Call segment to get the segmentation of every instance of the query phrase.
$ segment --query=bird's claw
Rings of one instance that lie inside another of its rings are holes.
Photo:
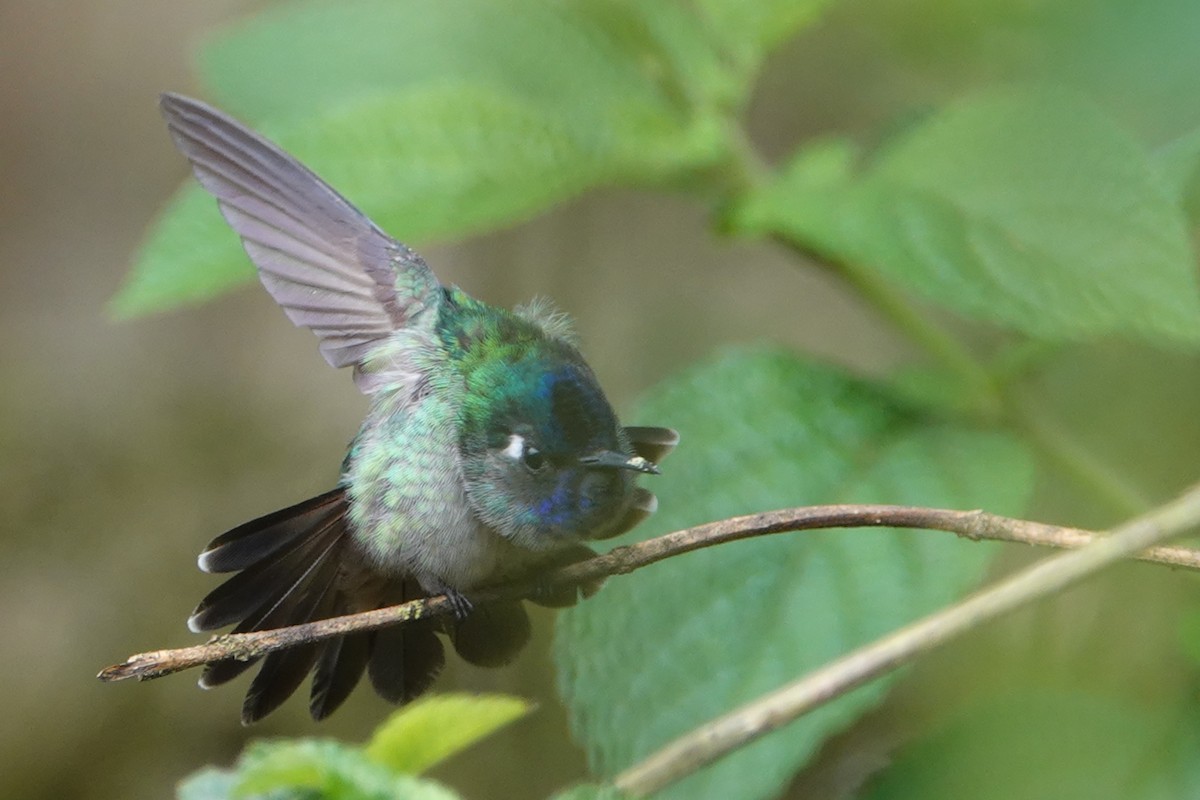
[[[473,611],[474,607],[473,603],[462,593],[453,589],[447,589],[444,593],[449,603],[452,613],[456,620],[460,621],[464,619]]]

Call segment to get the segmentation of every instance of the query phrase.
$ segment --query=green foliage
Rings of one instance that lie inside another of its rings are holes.
[[[210,767],[198,771],[181,782],[178,787],[177,794],[178,800],[227,800],[234,796],[234,792],[239,780],[237,775],[229,771]]]
[[[329,800],[454,800],[457,794],[435,783],[413,777],[527,713],[529,704],[517,698],[500,695],[448,694],[428,697],[394,713],[362,747],[324,739],[301,739],[256,742],[245,750],[235,770],[203,769],[179,786],[178,800],[232,800],[236,798],[264,798],[271,800],[309,796]]]
[[[763,538],[697,552],[611,582],[599,595],[560,616],[555,647],[563,693],[573,711],[577,732],[602,775],[625,767],[677,735],[950,600],[975,582],[993,550],[986,545],[967,547],[946,534],[871,529],[857,533],[829,531]],[[1023,448],[1009,436],[934,423],[877,388],[778,351],[736,351],[659,386],[640,408],[640,419],[669,419],[681,432],[681,447],[655,488],[662,510],[638,531],[639,538],[739,514],[815,502],[882,502],[1019,511],[1031,490],[1031,465]],[[839,731],[882,697],[889,681],[878,681],[840,699],[665,792],[664,797],[774,797],[828,735]]]
[[[1175,201],[1181,205],[1189,221],[1194,225],[1200,218],[1200,128],[1169,143],[1154,154],[1154,162],[1161,179]]]
[[[773,350],[740,350],[662,384],[641,406],[646,422],[678,426],[684,443],[654,487],[663,509],[637,533],[644,537],[718,518],[810,502],[887,502],[1022,512],[1034,481],[1029,441],[1102,494],[1106,486],[1074,448],[1025,417],[1012,392],[1063,343],[1118,338],[1193,350],[1200,341],[1200,291],[1189,227],[1200,220],[1200,130],[1177,125],[1160,148],[1114,108],[1114,96],[1143,96],[1154,87],[1135,41],[1167,40],[1174,60],[1194,51],[1194,36],[1172,31],[1154,3],[1130,11],[1114,0],[1039,5],[943,0],[880,4],[858,22],[912,61],[955,64],[935,80],[943,95],[865,148],[860,130],[795,143],[783,169],[766,168],[748,146],[743,115],[768,56],[818,17],[829,0],[562,0],[354,0],[338,3],[307,0],[279,4],[215,36],[200,53],[201,72],[219,105],[254,122],[398,238],[414,243],[465,236],[517,223],[595,187],[621,185],[688,193],[714,211],[714,224],[742,235],[773,239],[823,261],[934,358],[871,382]],[[930,532],[873,530],[773,536],[692,554],[610,582],[598,596],[561,615],[555,648],[562,689],[575,730],[597,771],[609,776],[675,736],[960,596],[976,583],[995,549]],[[1011,796],[1163,797],[1195,795],[1197,776],[1184,757],[1200,740],[1192,721],[1082,693],[1012,693],[926,730],[870,790],[870,797]],[[180,787],[183,800],[241,797],[444,797],[448,791],[410,776],[525,711],[516,700],[455,699],[418,704],[384,724],[364,748],[318,740],[266,743],[250,748],[235,771],[205,770]],[[210,199],[189,181],[153,227],[114,309],[131,316],[210,298],[254,275]],[[669,797],[775,796],[822,745],[881,701],[896,676],[868,684],[667,791]],[[953,334],[936,326],[907,296],[960,317]],[[1066,58],[1118,65],[1055,81]],[[1200,654],[1200,624],[1187,617],[1178,633],[1183,651]],[[559,798],[613,797],[611,788],[579,785]],[[1003,80],[988,75],[981,53],[993,53]],[[1171,108],[1146,128],[1187,116]]]
[[[409,774],[419,774],[501,727],[524,716],[531,709],[527,701],[503,695],[481,696],[451,694],[427,697],[415,702],[380,726],[365,747],[366,757],[397,772]]]
[[[235,111],[270,116],[308,116],[313,109],[337,104],[350,95],[400,91],[457,82],[517,96],[529,104],[583,130],[598,125],[618,135],[644,136],[685,123],[688,108],[679,101],[679,84],[654,37],[645,33],[638,4],[593,0],[563,4],[524,0],[444,0],[435,4],[411,0],[357,0],[333,5],[310,0],[279,6],[217,36],[202,52],[201,67],[217,95]]]
[[[1200,666],[1200,608],[1193,608],[1182,617],[1178,624],[1178,633],[1181,651]]]
[[[625,796],[611,786],[588,784],[581,784],[562,791],[554,795],[552,800],[622,800]]]
[[[269,120],[262,128],[393,234],[413,243],[483,231],[519,221],[590,188],[621,183],[658,185],[676,183],[693,171],[720,158],[723,144],[713,109],[690,104],[671,64],[696,64],[697,42],[660,42],[632,5],[607,1],[558,6],[538,2],[504,3],[475,2],[403,3],[361,0],[342,4],[304,3],[281,7],[215,41],[202,61],[219,97],[230,106]],[[203,191],[189,183],[172,203],[142,248],[128,282],[114,301],[115,312],[126,317],[208,297],[252,278],[253,271]],[[553,31],[552,48],[530,48],[528,42],[536,31]],[[396,31],[404,31],[405,47],[397,49]]]
[[[1005,90],[965,100],[936,113],[857,165],[854,150],[842,141],[803,148],[773,187],[749,200],[738,221],[746,230],[787,236],[833,260],[879,272],[931,300],[969,316],[1006,325],[1034,337],[1079,339],[1114,332],[1200,343],[1200,296],[1192,248],[1176,191],[1167,186],[1145,150],[1091,104],[1061,92]]]
[[[743,94],[747,93],[764,57],[798,30],[811,21],[829,4],[831,0],[764,0],[760,2],[748,3],[737,0],[698,0],[697,4],[702,14],[702,22],[717,47],[731,64],[738,79],[737,90]]]
[[[522,219],[585,188],[636,174],[649,180],[651,170],[671,171],[674,157],[687,160],[696,149],[681,138],[656,149],[636,149],[602,131],[577,131],[522,99],[468,84],[456,83],[392,93],[383,92],[345,101],[314,119],[283,127],[273,136],[345,194],[381,225],[408,239],[420,241],[487,228]],[[253,270],[207,194],[193,184],[180,192],[145,245],[129,281],[115,301],[116,312],[127,315],[165,308],[178,303],[203,298],[253,277]]]
[[[1200,738],[1194,719],[1179,724],[1187,715],[1128,706],[1111,697],[1099,697],[1079,691],[1027,690],[1020,694],[1005,694],[963,711],[922,740],[904,748],[891,768],[863,796],[864,800],[903,800],[916,797],[936,800],[971,797],[980,800],[1000,800],[1010,798],[1077,798],[1091,800],[1165,800],[1200,796],[1200,764],[1195,757]]]

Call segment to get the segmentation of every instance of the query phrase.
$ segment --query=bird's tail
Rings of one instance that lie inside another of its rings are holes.
[[[386,579],[358,565],[347,526],[347,500],[340,488],[236,527],[212,541],[198,559],[202,570],[215,573],[238,572],[204,598],[187,622],[193,631],[211,631],[236,622],[235,633],[277,628],[403,602],[425,596],[415,580]],[[441,622],[431,619],[297,646],[267,654],[249,688],[242,709],[242,723],[249,724],[271,712],[292,694],[312,670],[310,711],[314,719],[323,719],[342,704],[366,671],[375,690],[389,702],[407,702],[430,687],[444,663],[443,645],[435,632],[446,628]],[[260,659],[229,659],[208,664],[199,681],[206,688],[223,684],[246,671]]]

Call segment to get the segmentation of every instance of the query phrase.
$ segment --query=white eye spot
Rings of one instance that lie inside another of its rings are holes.
[[[507,457],[515,461],[522,459],[525,452],[525,438],[516,434],[510,434],[507,446],[503,449],[502,453]]]

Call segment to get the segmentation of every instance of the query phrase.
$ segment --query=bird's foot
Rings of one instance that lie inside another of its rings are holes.
[[[457,590],[450,588],[445,588],[444,593],[450,605],[453,615],[457,621],[461,621],[471,614],[474,608],[474,606],[467,596]]]

